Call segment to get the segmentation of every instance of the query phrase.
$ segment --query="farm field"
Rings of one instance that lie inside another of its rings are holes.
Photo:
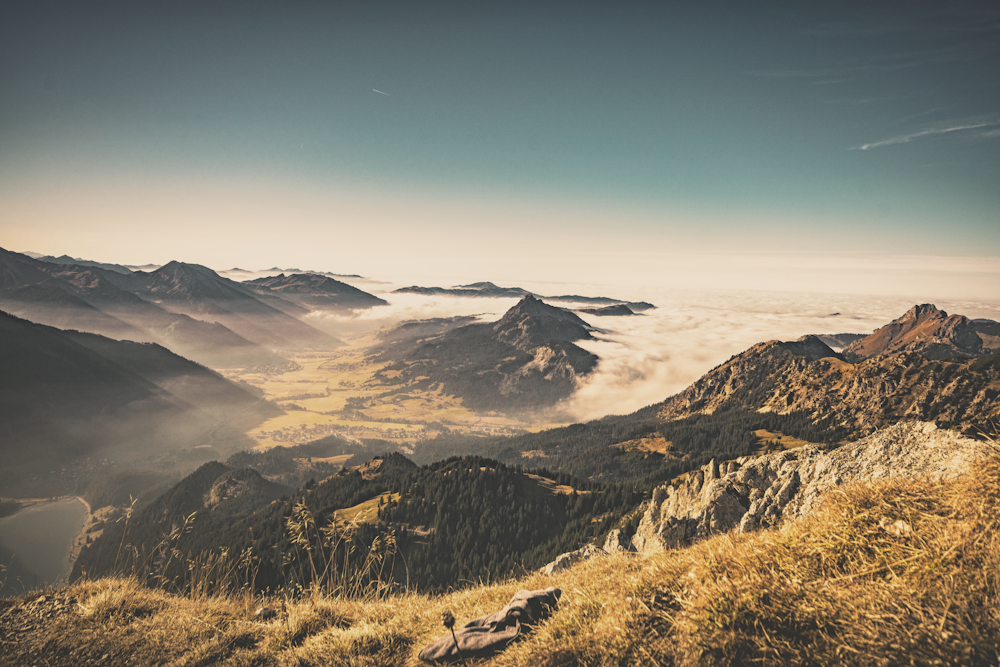
[[[295,370],[274,374],[222,369],[222,375],[233,381],[241,380],[263,391],[266,398],[283,408],[286,414],[273,417],[247,433],[263,449],[281,445],[299,444],[331,435],[352,439],[377,438],[404,443],[437,436],[443,426],[455,432],[488,435],[507,435],[564,425],[555,423],[525,422],[499,414],[478,414],[464,407],[461,399],[442,393],[439,386],[428,391],[391,383],[394,373],[382,372],[386,364],[370,362],[365,355],[376,340],[371,334],[349,342],[346,346],[327,351],[314,351],[290,357],[299,367]]]

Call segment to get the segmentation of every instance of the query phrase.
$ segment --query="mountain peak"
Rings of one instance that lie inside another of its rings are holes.
[[[527,295],[517,304],[506,312],[493,328],[500,339],[522,349],[532,348],[550,340],[572,341],[591,338],[589,330],[593,328],[573,312],[547,304],[531,295]]]
[[[948,317],[947,312],[940,310],[933,304],[916,304],[901,317],[896,320],[897,322],[906,321],[913,321],[917,322],[929,319],[944,319]]]
[[[919,353],[930,359],[942,359],[955,356],[962,357],[977,356],[983,352],[983,343],[976,330],[976,326],[966,317],[959,315],[949,315],[932,304],[917,304],[908,310],[905,314],[845,348],[844,353],[849,360],[867,358],[875,355],[905,351]]]
[[[518,317],[528,316],[535,317],[552,317],[561,320],[565,320],[573,322],[585,327],[589,326],[583,320],[573,313],[565,309],[558,307],[549,305],[532,295],[528,294],[505,314],[501,322],[511,316]]]

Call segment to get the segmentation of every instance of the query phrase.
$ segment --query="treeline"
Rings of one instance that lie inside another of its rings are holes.
[[[751,454],[757,445],[756,430],[765,429],[812,442],[828,444],[837,444],[851,434],[847,429],[825,420],[815,422],[810,415],[801,412],[788,414],[762,413],[746,409],[733,409],[666,422],[658,415],[659,405],[652,405],[628,415],[606,417],[595,421],[511,437],[485,437],[448,433],[414,444],[411,458],[419,464],[426,465],[454,456],[473,455],[494,459],[509,465],[533,466],[540,463],[547,468],[576,478],[646,488],[702,466],[712,459],[727,460]],[[669,452],[665,454],[617,446],[631,441],[649,437],[661,438],[671,443]],[[359,465],[371,451],[399,451],[399,445],[386,440],[365,440],[363,449],[344,465]],[[524,452],[540,452],[544,457],[526,459]]]
[[[568,495],[552,493],[527,476],[521,468],[477,457],[454,458],[421,469],[398,453],[385,455],[367,478],[358,470],[347,470],[292,493],[249,469],[233,469],[217,462],[204,465],[158,499],[119,522],[107,526],[102,536],[80,554],[72,578],[125,573],[140,577],[150,585],[183,591],[194,586],[216,591],[244,588],[292,591],[330,585],[330,577],[360,572],[356,585],[364,586],[375,576],[427,591],[461,586],[463,582],[493,579],[536,567],[599,536],[641,501],[641,494],[621,486],[608,486],[556,474],[554,482],[572,486],[576,491]],[[398,500],[382,507],[375,522],[349,526],[335,520],[335,512],[372,500],[383,494],[399,494]],[[381,559],[377,573],[369,568],[373,552]],[[422,524],[431,532],[418,537],[412,529]]]
[[[493,580],[536,569],[563,553],[601,536],[642,500],[642,494],[619,485],[607,486],[585,482],[560,474],[554,481],[574,488],[571,493],[555,493],[541,486],[520,468],[477,457],[456,457],[421,469],[399,480],[400,499],[384,506],[379,513],[381,523],[402,529],[398,538],[405,551],[409,578],[422,589],[442,590],[462,582]]]

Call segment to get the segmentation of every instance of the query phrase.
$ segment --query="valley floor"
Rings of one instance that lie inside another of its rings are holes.
[[[443,423],[453,432],[481,435],[508,435],[560,426],[564,423],[540,418],[530,422],[500,414],[479,414],[462,405],[462,400],[441,391],[393,383],[394,373],[383,374],[382,369],[387,364],[373,362],[366,357],[376,340],[372,334],[351,341],[346,347],[291,356],[297,367],[280,373],[239,370],[221,370],[225,377],[234,381],[243,381],[263,391],[267,399],[282,407],[286,413],[270,418],[247,433],[262,448],[291,445],[332,435],[353,439],[366,438],[384,439],[404,444],[437,435],[440,431],[435,426]]]
[[[524,640],[488,662],[497,665],[734,665],[753,664],[810,665],[996,664],[1000,657],[1000,464],[999,454],[957,482],[902,480],[838,488],[817,514],[779,529],[746,535],[722,534],[688,548],[642,557],[615,555],[597,557],[554,575],[531,574],[520,579],[476,586],[441,596],[399,593],[366,600],[332,599],[320,596],[265,600],[278,614],[265,622],[253,614],[262,601],[247,595],[177,595],[146,589],[130,579],[104,579],[36,593],[23,599],[0,601],[0,665],[414,665],[420,648],[444,634],[440,613],[450,609],[460,624],[503,607],[517,589],[561,588],[560,608]]]

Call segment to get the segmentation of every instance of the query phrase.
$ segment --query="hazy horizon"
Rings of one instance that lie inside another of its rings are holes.
[[[680,7],[655,5],[403,3],[372,5],[140,5],[8,4],[0,15],[0,246],[119,263],[194,262],[217,269],[286,266],[370,276],[379,280],[610,283],[615,285],[903,295],[917,299],[994,297],[1000,284],[1000,10],[992,3],[841,3],[836,7],[780,2]]]

